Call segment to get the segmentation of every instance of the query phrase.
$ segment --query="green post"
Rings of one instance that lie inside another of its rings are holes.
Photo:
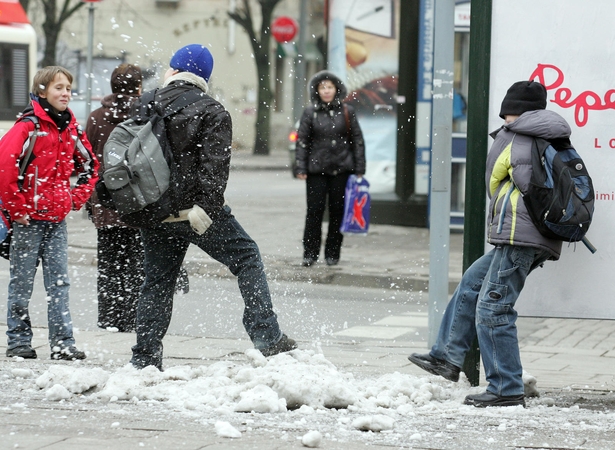
[[[464,234],[463,267],[464,272],[477,259],[484,254],[485,232],[485,184],[484,177],[486,166],[486,154],[488,147],[488,129],[491,41],[492,0],[472,0],[471,6],[469,72],[468,109],[465,210],[464,215]],[[480,354],[476,339],[465,359],[463,369],[473,387],[479,385]]]

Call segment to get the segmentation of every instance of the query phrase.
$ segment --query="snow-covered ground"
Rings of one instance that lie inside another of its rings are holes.
[[[39,364],[17,359],[0,367],[0,414],[23,418],[34,411],[97,411],[90,420],[107,424],[105,435],[133,427],[140,417],[155,417],[166,424],[197,424],[204,433],[228,440],[227,448],[248,448],[245,442],[266,432],[271,440],[309,448],[352,448],[359,444],[395,448],[462,449],[540,448],[549,449],[615,449],[615,397],[609,392],[554,391],[529,400],[527,408],[517,407],[480,409],[463,405],[464,396],[485,389],[470,386],[463,376],[458,384],[427,374],[423,377],[395,372],[372,376],[341,371],[322,355],[311,350],[299,350],[265,359],[258,351],[252,349],[233,361],[217,361],[208,365],[172,366],[160,372],[152,367],[139,371],[130,366],[114,367],[79,363]],[[8,433],[4,422],[0,447],[4,448],[19,448],[19,432]]]

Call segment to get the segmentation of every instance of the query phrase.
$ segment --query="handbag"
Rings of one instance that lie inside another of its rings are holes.
[[[9,213],[3,208],[1,199],[0,202],[0,256],[6,259],[9,259],[10,253],[10,246],[12,235],[12,222]],[[29,146],[19,164],[20,169],[18,179],[21,180],[29,162],[34,146],[37,137],[40,129],[40,125],[36,116],[29,116],[23,119],[33,121],[35,126],[35,130],[30,140]],[[19,186],[21,190],[21,182],[18,181]]]
[[[346,184],[344,204],[344,214],[340,230],[342,233],[363,234],[367,234],[370,220],[370,205],[369,182],[363,177],[360,178],[355,175],[350,175]]]

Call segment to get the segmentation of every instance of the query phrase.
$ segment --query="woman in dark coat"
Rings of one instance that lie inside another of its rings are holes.
[[[341,79],[326,70],[314,75],[309,84],[311,105],[306,108],[300,120],[296,150],[296,167],[295,172],[298,179],[306,180],[307,210],[303,243],[304,248],[303,266],[310,266],[316,262],[320,253],[323,216],[328,199],[329,223],[324,253],[327,265],[336,265],[339,261],[343,236],[339,229],[343,218],[345,187],[350,174],[355,174],[360,177],[365,173],[365,152],[363,136],[353,107],[342,103],[342,99],[346,96],[346,89]]]
[[[97,229],[98,255],[97,291],[98,295],[98,326],[105,329],[112,327],[124,332],[134,330],[136,317],[136,308],[140,287],[144,279],[143,268],[143,249],[139,230],[125,225],[114,210],[103,207],[98,201],[95,191],[89,200],[89,212]],[[87,122],[86,133],[100,164],[99,175],[104,172],[103,148],[112,130],[120,123],[128,118],[131,105],[141,95],[142,75],[139,67],[129,64],[122,64],[113,71],[110,80],[113,94],[105,96],[101,102],[102,106],[91,113]]]

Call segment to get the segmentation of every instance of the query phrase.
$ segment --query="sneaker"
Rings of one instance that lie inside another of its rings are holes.
[[[429,354],[420,355],[422,354],[413,353],[408,358],[410,361],[424,370],[435,375],[441,376],[450,381],[456,382],[459,380],[460,368],[447,361],[434,358]]]
[[[315,259],[309,258],[304,258],[302,262],[302,266],[306,267],[310,267],[311,266],[315,263]]]
[[[51,360],[68,360],[66,361],[82,360],[86,359],[86,354],[75,347],[71,346],[67,347],[61,349],[57,351],[52,351],[51,356]],[[53,348],[56,349],[57,347]]]
[[[261,353],[266,357],[272,356],[280,353],[287,352],[293,350],[297,348],[297,344],[293,339],[289,338],[284,334],[283,335],[279,342],[270,347],[264,349],[260,349]]]
[[[326,264],[329,266],[333,266],[338,264],[339,263],[339,259],[333,258],[326,258]]]
[[[482,394],[469,395],[464,399],[464,404],[481,408],[493,406],[516,406],[520,405],[524,407],[526,406],[523,394],[515,396],[500,396],[485,390]]]
[[[20,357],[26,359],[36,359],[37,357],[36,351],[29,345],[24,345],[9,349],[6,350],[6,357]]]

